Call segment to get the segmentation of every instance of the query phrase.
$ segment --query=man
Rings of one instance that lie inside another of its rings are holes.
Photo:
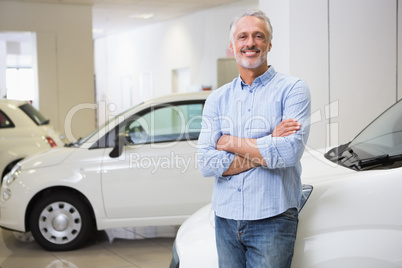
[[[301,198],[302,188],[300,179],[301,167],[300,161],[309,132],[310,100],[309,89],[304,81],[290,76],[278,73],[267,62],[267,55],[271,48],[272,28],[269,20],[262,11],[248,10],[235,19],[230,28],[230,47],[236,58],[240,75],[231,82],[212,92],[206,102],[203,114],[202,130],[198,142],[200,169],[203,175],[208,177],[215,176],[215,182],[212,200],[212,207],[215,213],[216,243],[220,268],[259,268],[270,267],[275,268],[290,267],[296,235]]]

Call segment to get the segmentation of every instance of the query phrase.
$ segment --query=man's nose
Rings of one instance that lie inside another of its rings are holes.
[[[255,41],[254,37],[250,36],[247,40],[247,43],[246,43],[249,48],[256,46],[255,45]]]

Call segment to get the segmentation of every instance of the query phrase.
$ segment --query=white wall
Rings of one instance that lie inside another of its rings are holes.
[[[143,100],[144,96],[140,94],[141,76],[151,79],[146,84],[152,86],[147,97],[164,95],[172,92],[172,70],[186,68],[190,69],[190,84],[196,87],[203,85],[211,85],[214,90],[217,86],[217,59],[226,57],[226,51],[229,47],[228,30],[230,21],[243,10],[252,7],[260,7],[270,18],[274,28],[273,47],[267,59],[278,71],[291,74],[307,81],[312,92],[312,122],[309,146],[313,148],[329,147],[349,141],[386,108],[402,96],[402,83],[401,68],[395,68],[402,59],[401,41],[398,48],[399,61],[397,58],[397,22],[400,40],[402,36],[402,24],[397,18],[396,0],[329,0],[325,1],[307,0],[260,0],[259,3],[245,0],[234,5],[225,6],[200,12],[161,24],[156,24],[126,33],[95,40],[95,63],[97,90],[97,101],[116,104],[117,109],[105,113],[116,112],[126,109],[125,105],[133,105]],[[121,92],[127,85],[127,81],[131,81],[133,93],[129,104],[120,100]],[[108,118],[104,115],[99,123]]]
[[[0,1],[0,31],[23,31],[36,32],[39,97],[39,109],[51,122],[60,131],[64,132],[66,116],[71,109],[82,103],[94,103],[94,78],[92,30],[92,7],[83,5],[67,5],[36,3]],[[67,127],[76,139],[87,134],[95,128],[95,110],[85,109],[77,112],[72,118],[72,122],[67,122]]]
[[[271,65],[278,66],[279,71],[283,71],[302,78],[307,81],[312,93],[312,130],[309,142],[310,147],[316,148],[341,144],[349,141],[386,108],[402,97],[401,90],[401,68],[396,69],[401,61],[402,42],[397,46],[396,27],[399,23],[399,38],[401,42],[401,21],[397,17],[397,0],[330,0],[326,1],[306,0],[301,1],[293,0],[276,1],[272,0],[260,0],[260,6],[271,18],[274,29],[273,49],[269,57]],[[401,15],[401,2],[398,9]]]
[[[349,141],[369,122],[383,110],[402,96],[402,68],[397,68],[402,60],[402,23],[397,14],[402,15],[402,8],[396,9],[398,0],[329,0],[325,1],[267,0],[255,1],[246,0],[238,3],[200,12],[167,22],[96,40],[95,46],[97,101],[116,104],[108,109],[112,112],[117,112],[152,96],[160,96],[172,92],[172,70],[188,68],[190,72],[190,83],[194,86],[211,85],[214,90],[217,84],[217,58],[224,58],[229,47],[228,36],[228,26],[233,17],[246,8],[259,6],[271,19],[274,29],[273,47],[268,59],[278,71],[292,74],[306,80],[310,86],[313,100],[312,129],[309,145],[314,148],[329,146]],[[80,103],[92,103],[94,99],[92,70],[91,11],[87,6],[67,6],[62,9],[53,4],[35,4],[1,1],[0,6],[0,31],[33,31],[37,32],[40,99],[41,109],[59,129],[63,130],[66,115],[71,108]],[[92,130],[95,124],[94,111],[87,109],[73,117],[73,134],[78,137]],[[127,90],[132,90],[129,102],[121,98]],[[146,94],[140,94],[142,84]]]
[[[0,57],[4,58],[2,59],[4,60],[0,60],[0,98],[3,98],[6,94],[7,90],[6,89],[6,67],[7,69],[6,62],[7,46],[6,41],[0,40]]]
[[[199,12],[177,19],[141,28],[126,33],[95,40],[95,67],[97,91],[97,101],[116,104],[117,108],[116,113],[128,107],[118,106],[121,102],[119,93],[121,90],[123,77],[131,77],[133,92],[131,104],[135,104],[143,100],[139,93],[140,89],[140,76],[145,73],[148,77],[152,76],[152,84],[154,97],[168,94],[172,92],[172,71],[177,69],[186,68],[190,69],[190,86],[196,87],[206,85],[216,89],[217,81],[217,59],[226,57],[226,51],[229,47],[229,25],[235,15],[247,8],[258,8],[258,0],[245,0],[237,3]]]

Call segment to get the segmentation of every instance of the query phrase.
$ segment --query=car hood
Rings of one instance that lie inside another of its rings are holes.
[[[27,170],[35,168],[41,168],[50,166],[54,166],[59,164],[66,160],[76,149],[77,148],[71,148],[63,147],[61,148],[49,149],[49,150],[36,154],[30,156],[21,161],[19,165],[20,165],[22,170]]]
[[[303,184],[315,184],[321,182],[330,180],[335,179],[341,175],[353,174],[357,172],[357,171],[345,167],[332,162],[325,158],[324,154],[325,150],[323,149],[313,150],[315,149],[306,149],[301,160],[302,166],[302,173],[301,178]]]

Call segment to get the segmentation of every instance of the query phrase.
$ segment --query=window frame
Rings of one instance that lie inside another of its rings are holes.
[[[206,100],[202,99],[198,99],[200,100],[195,100],[175,101],[158,104],[153,105],[142,110],[132,115],[119,124],[107,133],[105,135],[92,145],[90,149],[101,148],[111,148],[115,147],[115,138],[121,128],[126,125],[130,122],[136,120],[141,117],[148,113],[153,112],[159,109],[173,106],[197,104],[202,104],[201,116]],[[199,134],[197,137],[186,135],[184,132],[183,135],[179,135],[180,139],[173,139],[158,141],[152,140],[142,143],[138,143],[139,145],[163,143],[185,141],[198,140]],[[134,143],[132,144],[128,143],[128,145],[137,145]]]
[[[0,129],[6,129],[15,128],[15,125],[8,115],[2,110],[0,108],[0,114],[4,116],[5,120],[7,120],[11,123],[8,125],[4,125],[0,124]]]

